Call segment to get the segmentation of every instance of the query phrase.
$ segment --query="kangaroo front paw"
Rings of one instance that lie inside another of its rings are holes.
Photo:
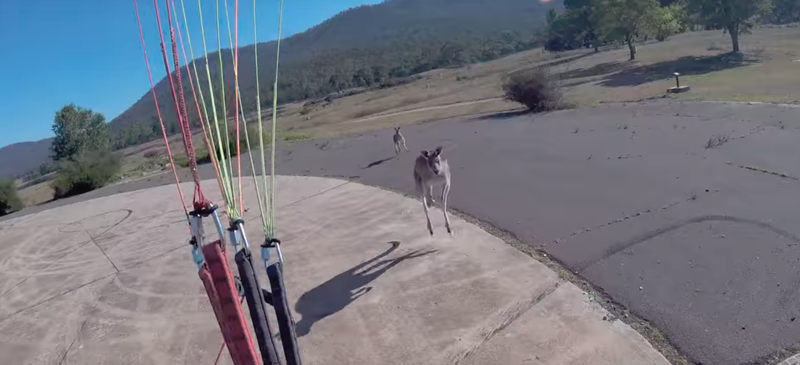
[[[433,207],[434,203],[435,205],[435,200],[433,199],[429,199],[428,202],[428,208]]]
[[[434,235],[433,230],[431,225],[429,223],[428,228],[429,232],[432,237]]]

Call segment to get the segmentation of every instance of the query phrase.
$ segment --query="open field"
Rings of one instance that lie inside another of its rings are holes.
[[[640,45],[636,61],[629,62],[626,48],[595,53],[585,50],[556,53],[543,53],[541,49],[516,54],[494,61],[457,68],[435,70],[420,74],[418,80],[394,88],[374,90],[330,101],[293,103],[280,107],[279,130],[309,134],[315,138],[347,136],[398,125],[416,124],[458,116],[497,112],[519,108],[518,104],[501,100],[503,93],[500,86],[502,76],[520,69],[551,64],[554,71],[560,75],[570,100],[578,105],[594,105],[598,103],[636,101],[665,95],[665,90],[674,85],[673,72],[682,72],[682,83],[691,85],[692,92],[680,95],[681,100],[751,101],[783,103],[800,102],[800,61],[800,33],[800,28],[785,27],[781,28],[760,28],[741,38],[744,56],[739,59],[724,56],[730,49],[730,39],[720,31],[691,32],[672,37],[665,42],[652,42]],[[178,137],[172,141],[173,151],[183,151]],[[272,112],[266,109],[263,122],[268,123]],[[247,117],[251,124],[256,118],[250,113]],[[202,143],[202,139],[195,137],[194,144]]]
[[[680,72],[682,83],[692,87],[692,91],[678,96],[680,100],[752,101],[776,103],[800,103],[800,61],[800,37],[800,27],[756,28],[752,34],[742,37],[743,56],[739,58],[726,55],[730,48],[729,37],[718,31],[691,32],[672,37],[665,42],[651,42],[638,46],[638,60],[629,63],[627,49],[607,50],[599,53],[583,50],[552,54],[538,49],[513,55],[493,61],[459,68],[436,70],[420,74],[418,80],[394,88],[374,90],[329,101],[293,103],[279,107],[279,133],[293,133],[318,138],[349,136],[399,125],[417,124],[460,116],[487,114],[520,109],[518,104],[502,100],[501,77],[516,70],[549,64],[562,80],[568,100],[580,106],[587,106],[611,102],[626,102],[663,97],[667,88],[674,85],[673,72]],[[123,182],[167,171],[162,158],[157,165],[143,157],[149,151],[164,150],[161,139],[124,150]],[[51,199],[52,195],[46,183],[21,190],[27,203],[34,205]],[[182,156],[183,146],[179,135],[170,137],[171,148],[176,157]],[[197,146],[204,146],[202,135],[196,133],[192,142]],[[264,123],[270,123],[271,111],[266,109],[263,114]],[[250,112],[246,120],[252,124],[257,118]]]
[[[800,28],[756,28],[752,34],[741,37],[744,56],[740,59],[724,56],[730,49],[730,39],[720,31],[692,32],[675,36],[664,42],[651,42],[638,46],[638,60],[629,63],[627,49],[608,50],[596,54],[585,50],[553,54],[538,49],[513,55],[494,61],[453,69],[435,70],[421,74],[421,80],[390,89],[379,90],[335,100],[324,108],[312,107],[309,113],[302,115],[303,103],[286,105],[285,115],[281,120],[282,128],[309,133],[315,137],[330,137],[356,134],[397,125],[424,123],[428,121],[469,114],[488,113],[518,108],[517,104],[499,100],[503,95],[500,85],[502,76],[516,70],[543,65],[551,65],[566,87],[568,99],[578,105],[594,105],[598,103],[635,101],[665,95],[666,89],[674,85],[673,72],[683,73],[682,82],[692,86],[692,92],[679,96],[685,100],[757,101],[783,103],[800,102],[800,62],[793,62],[800,59]],[[429,110],[425,108],[453,105],[449,108]]]

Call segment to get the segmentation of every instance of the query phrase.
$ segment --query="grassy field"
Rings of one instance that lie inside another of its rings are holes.
[[[664,42],[649,42],[638,46],[637,60],[628,62],[628,50],[623,47],[595,53],[583,50],[552,54],[536,49],[489,62],[450,69],[433,70],[419,75],[415,81],[392,88],[374,90],[328,101],[320,100],[288,104],[279,108],[279,131],[283,144],[302,139],[342,137],[395,126],[422,123],[465,115],[488,114],[520,109],[520,105],[502,99],[501,78],[512,71],[546,65],[560,78],[568,101],[580,106],[587,106],[608,102],[631,102],[666,96],[666,89],[674,85],[674,72],[681,73],[681,84],[691,86],[692,91],[675,97],[684,100],[745,101],[784,103],[800,103],[800,27],[771,27],[754,29],[753,34],[741,37],[743,54],[730,56],[730,38],[719,31],[692,32],[674,36]],[[128,181],[168,170],[165,159],[154,161],[143,156],[149,151],[164,150],[162,139],[122,150],[125,160],[121,182]],[[21,193],[27,205],[35,205],[53,198],[48,184],[44,183],[23,189]],[[186,160],[180,135],[170,136],[170,146],[176,159]],[[194,134],[194,146],[204,146],[203,134]],[[271,110],[264,112],[264,122],[270,124]],[[252,124],[256,118],[248,114],[248,122]]]

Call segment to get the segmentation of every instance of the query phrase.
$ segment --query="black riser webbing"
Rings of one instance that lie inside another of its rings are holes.
[[[262,290],[258,282],[252,263],[251,255],[248,249],[244,248],[235,255],[235,259],[244,290],[246,299],[248,306],[252,323],[254,327],[262,360],[265,365],[281,365],[267,316],[267,310]]]
[[[272,291],[272,304],[275,309],[287,365],[302,365],[295,329],[295,323],[291,315],[290,309],[286,295],[285,285],[283,280],[281,263],[277,262],[267,267],[267,273]]]

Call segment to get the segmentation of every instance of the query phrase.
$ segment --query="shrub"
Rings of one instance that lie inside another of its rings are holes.
[[[289,132],[277,135],[278,139],[286,142],[299,141],[310,139],[309,135],[302,133],[294,133]],[[248,127],[248,134],[250,142],[250,149],[257,152],[259,148],[258,127],[252,125]],[[205,149],[198,149],[195,154],[199,165],[211,163],[210,153]],[[236,137],[233,131],[229,133],[229,140],[230,158],[237,156],[236,147]],[[186,155],[182,154],[173,158],[175,165],[181,167],[185,168],[189,167],[189,161]],[[272,138],[271,132],[264,128],[263,132],[264,144],[265,147],[271,144]],[[240,134],[240,149],[247,152],[247,145],[243,131]],[[217,148],[217,161],[221,161],[223,156],[227,156],[227,151],[221,151]],[[216,141],[214,146],[217,147]]]
[[[542,68],[536,68],[534,69],[518,71],[505,76],[502,84],[506,99],[526,105],[533,112],[543,112],[561,109],[567,107],[563,100],[563,94],[561,85],[548,71]]]
[[[60,164],[60,170],[56,178],[51,184],[54,190],[54,198],[61,198],[85,193],[102,187],[113,181],[117,176],[121,169],[121,158],[118,154],[106,152],[83,152]]]
[[[408,77],[393,78],[382,82],[379,86],[379,88],[383,89],[395,87],[410,83],[415,81],[419,78],[412,76]]]
[[[22,209],[24,206],[20,198],[14,180],[5,180],[0,182],[0,217]]]
[[[285,132],[281,137],[282,140],[287,142],[296,141],[300,141],[310,139],[310,136],[306,134],[302,133],[295,133]]]
[[[198,165],[207,164],[212,162],[209,151],[205,149],[196,150],[195,155]],[[188,157],[184,154],[182,154],[177,156],[173,157],[173,161],[176,166],[185,168],[189,168],[189,162]],[[217,158],[219,161],[219,152]]]
[[[720,146],[728,142],[729,140],[729,136],[727,135],[721,134],[719,135],[715,135],[709,138],[705,145],[705,149],[712,149]]]
[[[157,158],[162,156],[165,155],[165,150],[159,149],[157,150],[153,150],[145,152],[143,156],[144,158],[151,159]]]
[[[685,9],[681,4],[676,3],[668,6],[658,8],[652,16],[650,20],[653,23],[650,25],[655,36],[658,41],[664,41],[669,37],[684,30],[684,24],[688,16]]]

